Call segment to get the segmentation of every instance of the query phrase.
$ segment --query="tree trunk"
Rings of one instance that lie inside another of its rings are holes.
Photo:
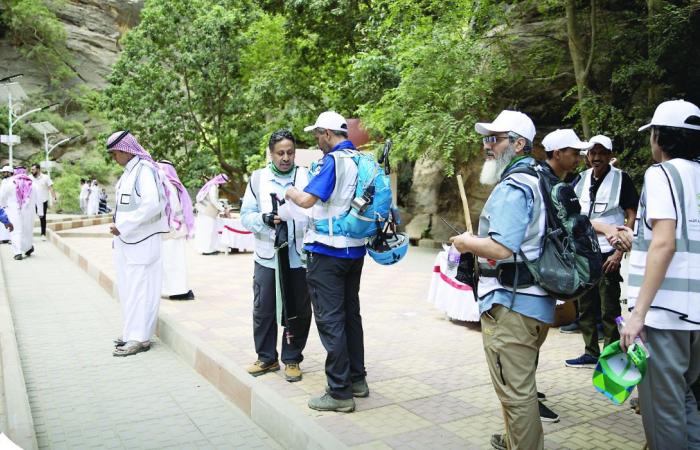
[[[588,95],[589,90],[588,81],[594,52],[595,40],[595,26],[596,4],[595,0],[591,0],[590,4],[591,12],[590,21],[591,31],[590,44],[588,49],[585,48],[584,39],[578,25],[576,6],[576,0],[566,0],[566,15],[568,42],[569,49],[574,69],[581,122],[585,139],[591,138],[590,120],[588,111],[585,105],[585,101]]]
[[[655,57],[653,54],[653,48],[655,44],[655,37],[652,32],[650,24],[654,16],[661,10],[662,4],[662,0],[647,0],[648,15],[647,18],[648,22],[647,29],[647,39],[648,43],[647,54],[647,58],[650,60]],[[658,104],[660,95],[659,92],[659,84],[654,80],[650,80],[649,86],[647,92],[647,100],[649,107],[653,107]]]

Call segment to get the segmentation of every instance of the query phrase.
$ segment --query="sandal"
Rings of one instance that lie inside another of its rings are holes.
[[[122,338],[118,338],[113,341],[113,342],[115,345],[115,347],[121,347],[125,345],[127,343]]]
[[[113,352],[113,356],[118,357],[124,357],[132,355],[150,350],[150,342],[142,343],[138,341],[128,341],[122,346],[117,347]]]

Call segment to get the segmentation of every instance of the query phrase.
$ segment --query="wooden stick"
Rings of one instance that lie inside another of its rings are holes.
[[[459,190],[464,212],[467,231],[471,234],[473,234],[473,228],[467,199],[461,174],[457,173],[457,178]]]

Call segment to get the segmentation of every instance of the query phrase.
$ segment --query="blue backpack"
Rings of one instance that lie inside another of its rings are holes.
[[[357,152],[351,157],[358,169],[358,175],[354,198],[349,211],[340,216],[333,218],[333,234],[347,236],[351,238],[369,238],[375,236],[389,218],[392,204],[392,195],[390,179],[373,155]],[[314,224],[317,231],[325,234],[329,234],[328,220],[319,220]]]

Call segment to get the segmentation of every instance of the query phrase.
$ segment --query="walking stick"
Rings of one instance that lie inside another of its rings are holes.
[[[473,230],[468,203],[464,188],[463,180],[461,174],[458,173],[457,176],[458,186],[461,199],[463,207],[464,214],[467,231],[471,234],[473,234]]]

